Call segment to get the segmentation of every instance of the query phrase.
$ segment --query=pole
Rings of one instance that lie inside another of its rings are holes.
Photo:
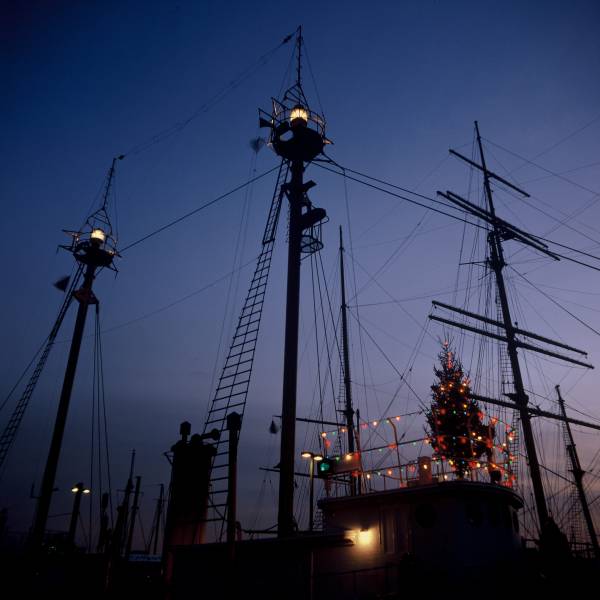
[[[514,401],[518,406],[522,427],[538,516],[540,530],[546,523],[548,516],[548,511],[543,486],[540,467],[535,444],[528,407],[528,397],[525,391],[518,356],[515,329],[512,321],[503,274],[504,260],[500,233],[497,225],[489,177],[485,161],[478,124],[476,120],[475,124],[478,144],[484,176],[484,187],[488,203],[489,211],[494,222],[493,229],[488,236],[488,240],[491,254],[490,265],[495,275],[503,320],[507,341],[507,350],[512,370],[515,390]]]
[[[161,519],[163,507],[164,499],[164,484],[161,483],[160,486],[159,499],[158,497],[155,516],[154,530],[153,533],[154,533],[153,554],[156,555],[157,553],[159,535]]]
[[[309,517],[309,531],[313,532],[314,526],[314,461],[314,455],[311,455],[310,460],[309,470],[310,484],[310,494]]]
[[[289,206],[290,210],[289,227],[288,262],[284,357],[280,472],[278,518],[278,536],[283,537],[292,535],[295,529],[295,523],[293,513],[295,441],[297,378],[300,283],[301,237],[301,213],[303,194],[302,182],[304,166],[302,159],[294,159],[291,164],[291,179],[288,189]]]
[[[125,559],[128,560],[130,555],[131,551],[136,519],[139,507],[139,499],[141,480],[141,476],[136,476],[136,483],[135,487],[133,503],[131,511],[131,517],[127,541],[125,552]]]
[[[583,477],[585,473],[581,467],[574,439],[570,425],[566,417],[566,409],[564,400],[561,395],[560,386],[556,384],[556,390],[561,411],[565,420],[565,425],[569,441],[567,448],[567,452],[571,461],[573,476],[577,490],[588,532],[596,559],[600,559],[600,548],[594,526],[593,521],[583,485]]]
[[[30,541],[33,549],[41,547],[43,542],[52,495],[54,488],[56,475],[68,412],[82,340],[88,308],[93,301],[92,287],[96,266],[92,261],[86,267],[82,286],[75,294],[79,304],[60,399],[50,447],[41,486],[34,523],[32,529]]]
[[[228,457],[229,461],[228,468],[227,520],[227,542],[229,559],[234,561],[235,555],[236,523],[237,511],[237,453],[239,432],[241,428],[241,418],[240,414],[236,412],[232,412],[227,416],[228,444]]]
[[[348,336],[347,315],[344,262],[344,251],[342,235],[342,226],[339,227],[340,247],[340,267],[341,291],[342,340],[344,369],[345,409],[344,413],[346,418],[348,449],[349,453],[354,453],[355,449],[354,432],[354,422],[353,418],[354,414],[352,398]],[[350,495],[356,495],[357,489],[357,482],[351,475],[350,480]]]
[[[67,536],[67,545],[71,550],[74,546],[75,542],[75,538],[78,520],[79,518],[81,501],[83,493],[83,482],[76,483],[76,489],[72,512],[71,515],[70,524]]]

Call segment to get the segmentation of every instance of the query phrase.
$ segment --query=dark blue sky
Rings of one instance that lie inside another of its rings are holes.
[[[3,216],[0,237],[5,261],[0,315],[3,340],[0,392],[4,397],[50,328],[62,297],[50,284],[71,269],[72,257],[55,249],[63,240],[61,229],[77,228],[95,201],[111,159],[188,116],[302,23],[317,90],[306,72],[306,90],[316,110],[321,101],[334,145],[328,153],[342,164],[432,196],[437,188],[467,194],[470,172],[458,161],[446,158],[448,146],[471,152],[473,120],[478,119],[485,138],[573,181],[556,178],[489,143],[490,167],[520,183],[535,197],[529,202],[499,194],[498,213],[533,232],[598,254],[599,229],[600,91],[600,10],[596,2],[455,2],[260,2],[87,2],[24,2],[2,8],[4,92],[1,99],[5,125],[1,143]],[[168,481],[168,465],[161,455],[172,443],[184,418],[200,429],[209,397],[228,285],[227,280],[157,315],[105,333],[104,346],[115,488],[123,485],[130,448],[136,447],[149,511],[155,483]],[[311,199],[328,210],[323,258],[327,274],[335,272],[338,224],[351,231],[354,258],[373,275],[414,228],[418,234],[376,278],[385,289],[403,303],[360,308],[363,323],[401,371],[407,366],[434,297],[449,301],[456,281],[463,226],[353,183],[338,178],[313,167],[309,175],[319,183]],[[116,191],[120,247],[245,181],[253,163],[249,140],[258,135],[257,107],[270,108],[270,97],[279,93],[292,50],[287,45],[226,97],[177,134],[139,154],[131,153],[119,164]],[[174,302],[231,271],[245,201],[249,208],[238,265],[256,256],[274,180],[268,178],[255,185],[248,196],[241,192],[123,254],[117,277],[103,272],[97,281],[104,330],[123,324]],[[285,247],[281,228],[242,443],[243,521],[252,522],[262,476],[256,467],[275,464],[278,440],[266,432],[272,415],[280,412]],[[58,343],[35,395],[2,482],[2,503],[9,506],[16,527],[27,527],[30,512],[29,485],[41,475],[68,346]],[[538,258],[527,250],[515,256],[513,266],[570,310],[599,330],[600,273],[565,263],[524,262]],[[67,490],[77,479],[88,479],[92,340],[85,340],[58,479],[55,512],[71,502]],[[521,324],[589,351],[591,362],[599,363],[600,339],[514,275],[510,287],[521,292]],[[396,375],[369,340],[363,340],[367,363],[363,375],[358,330],[352,331],[356,400],[364,415],[377,419],[397,385]],[[559,382],[573,407],[597,415],[598,375],[543,361],[545,384],[530,361],[527,388],[547,396]],[[300,400],[299,413],[310,413],[315,375],[309,266],[305,262]],[[431,323],[411,375],[411,386],[427,399],[440,330]],[[250,270],[245,268],[234,281],[236,309],[227,311],[227,332],[249,280]],[[390,300],[380,287],[371,283],[352,303],[369,304]],[[580,435],[584,465],[598,446],[598,436]],[[266,148],[257,155],[257,173],[275,166],[277,158]],[[403,390],[391,413],[415,409],[416,399]],[[358,289],[370,281],[365,272],[355,265]],[[581,213],[551,233],[556,221],[581,209]],[[267,526],[272,516],[268,491],[263,512]],[[73,320],[67,319],[60,340],[69,338]],[[362,392],[365,379],[379,390]],[[422,432],[422,422],[416,420],[411,431]],[[4,425],[12,405],[0,412]],[[472,364],[470,350],[465,350],[464,364]],[[300,430],[299,445],[310,440]]]

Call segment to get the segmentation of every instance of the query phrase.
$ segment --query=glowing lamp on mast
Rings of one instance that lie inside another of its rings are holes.
[[[300,105],[296,105],[290,112],[290,125],[293,127],[301,126],[304,127],[308,125],[308,119],[309,115],[307,109]]]
[[[106,240],[106,234],[103,230],[99,228],[94,228],[90,235],[91,242],[97,245],[102,245]]]

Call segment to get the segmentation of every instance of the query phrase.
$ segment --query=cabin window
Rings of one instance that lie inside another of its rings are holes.
[[[478,503],[469,502],[465,505],[467,522],[474,527],[481,527],[483,520],[483,513],[481,507]]]
[[[431,528],[435,525],[437,518],[436,512],[432,506],[428,504],[421,504],[416,507],[415,512],[415,519],[418,525],[424,528]]]

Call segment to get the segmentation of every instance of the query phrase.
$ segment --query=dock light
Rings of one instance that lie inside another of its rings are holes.
[[[88,494],[90,493],[90,489],[87,489],[87,488],[83,490],[83,494]]]
[[[323,460],[323,456],[318,454],[316,454],[312,457],[314,461],[318,462]]]
[[[311,458],[312,454],[312,453],[307,451],[303,451],[301,454],[301,457],[304,458]]]
[[[98,228],[94,229],[93,229],[90,235],[90,239],[95,243],[99,245],[103,244],[106,240],[106,234],[102,229]]]
[[[88,494],[92,491],[90,489],[86,488],[81,489],[78,485],[77,485],[72,488],[71,487],[71,492],[75,493],[79,493],[80,492],[84,494]]]
[[[300,105],[296,105],[290,112],[290,124],[295,125],[306,126],[308,122],[308,112],[305,108]]]
[[[79,487],[75,486],[70,490],[74,493],[80,492],[79,491]]]

